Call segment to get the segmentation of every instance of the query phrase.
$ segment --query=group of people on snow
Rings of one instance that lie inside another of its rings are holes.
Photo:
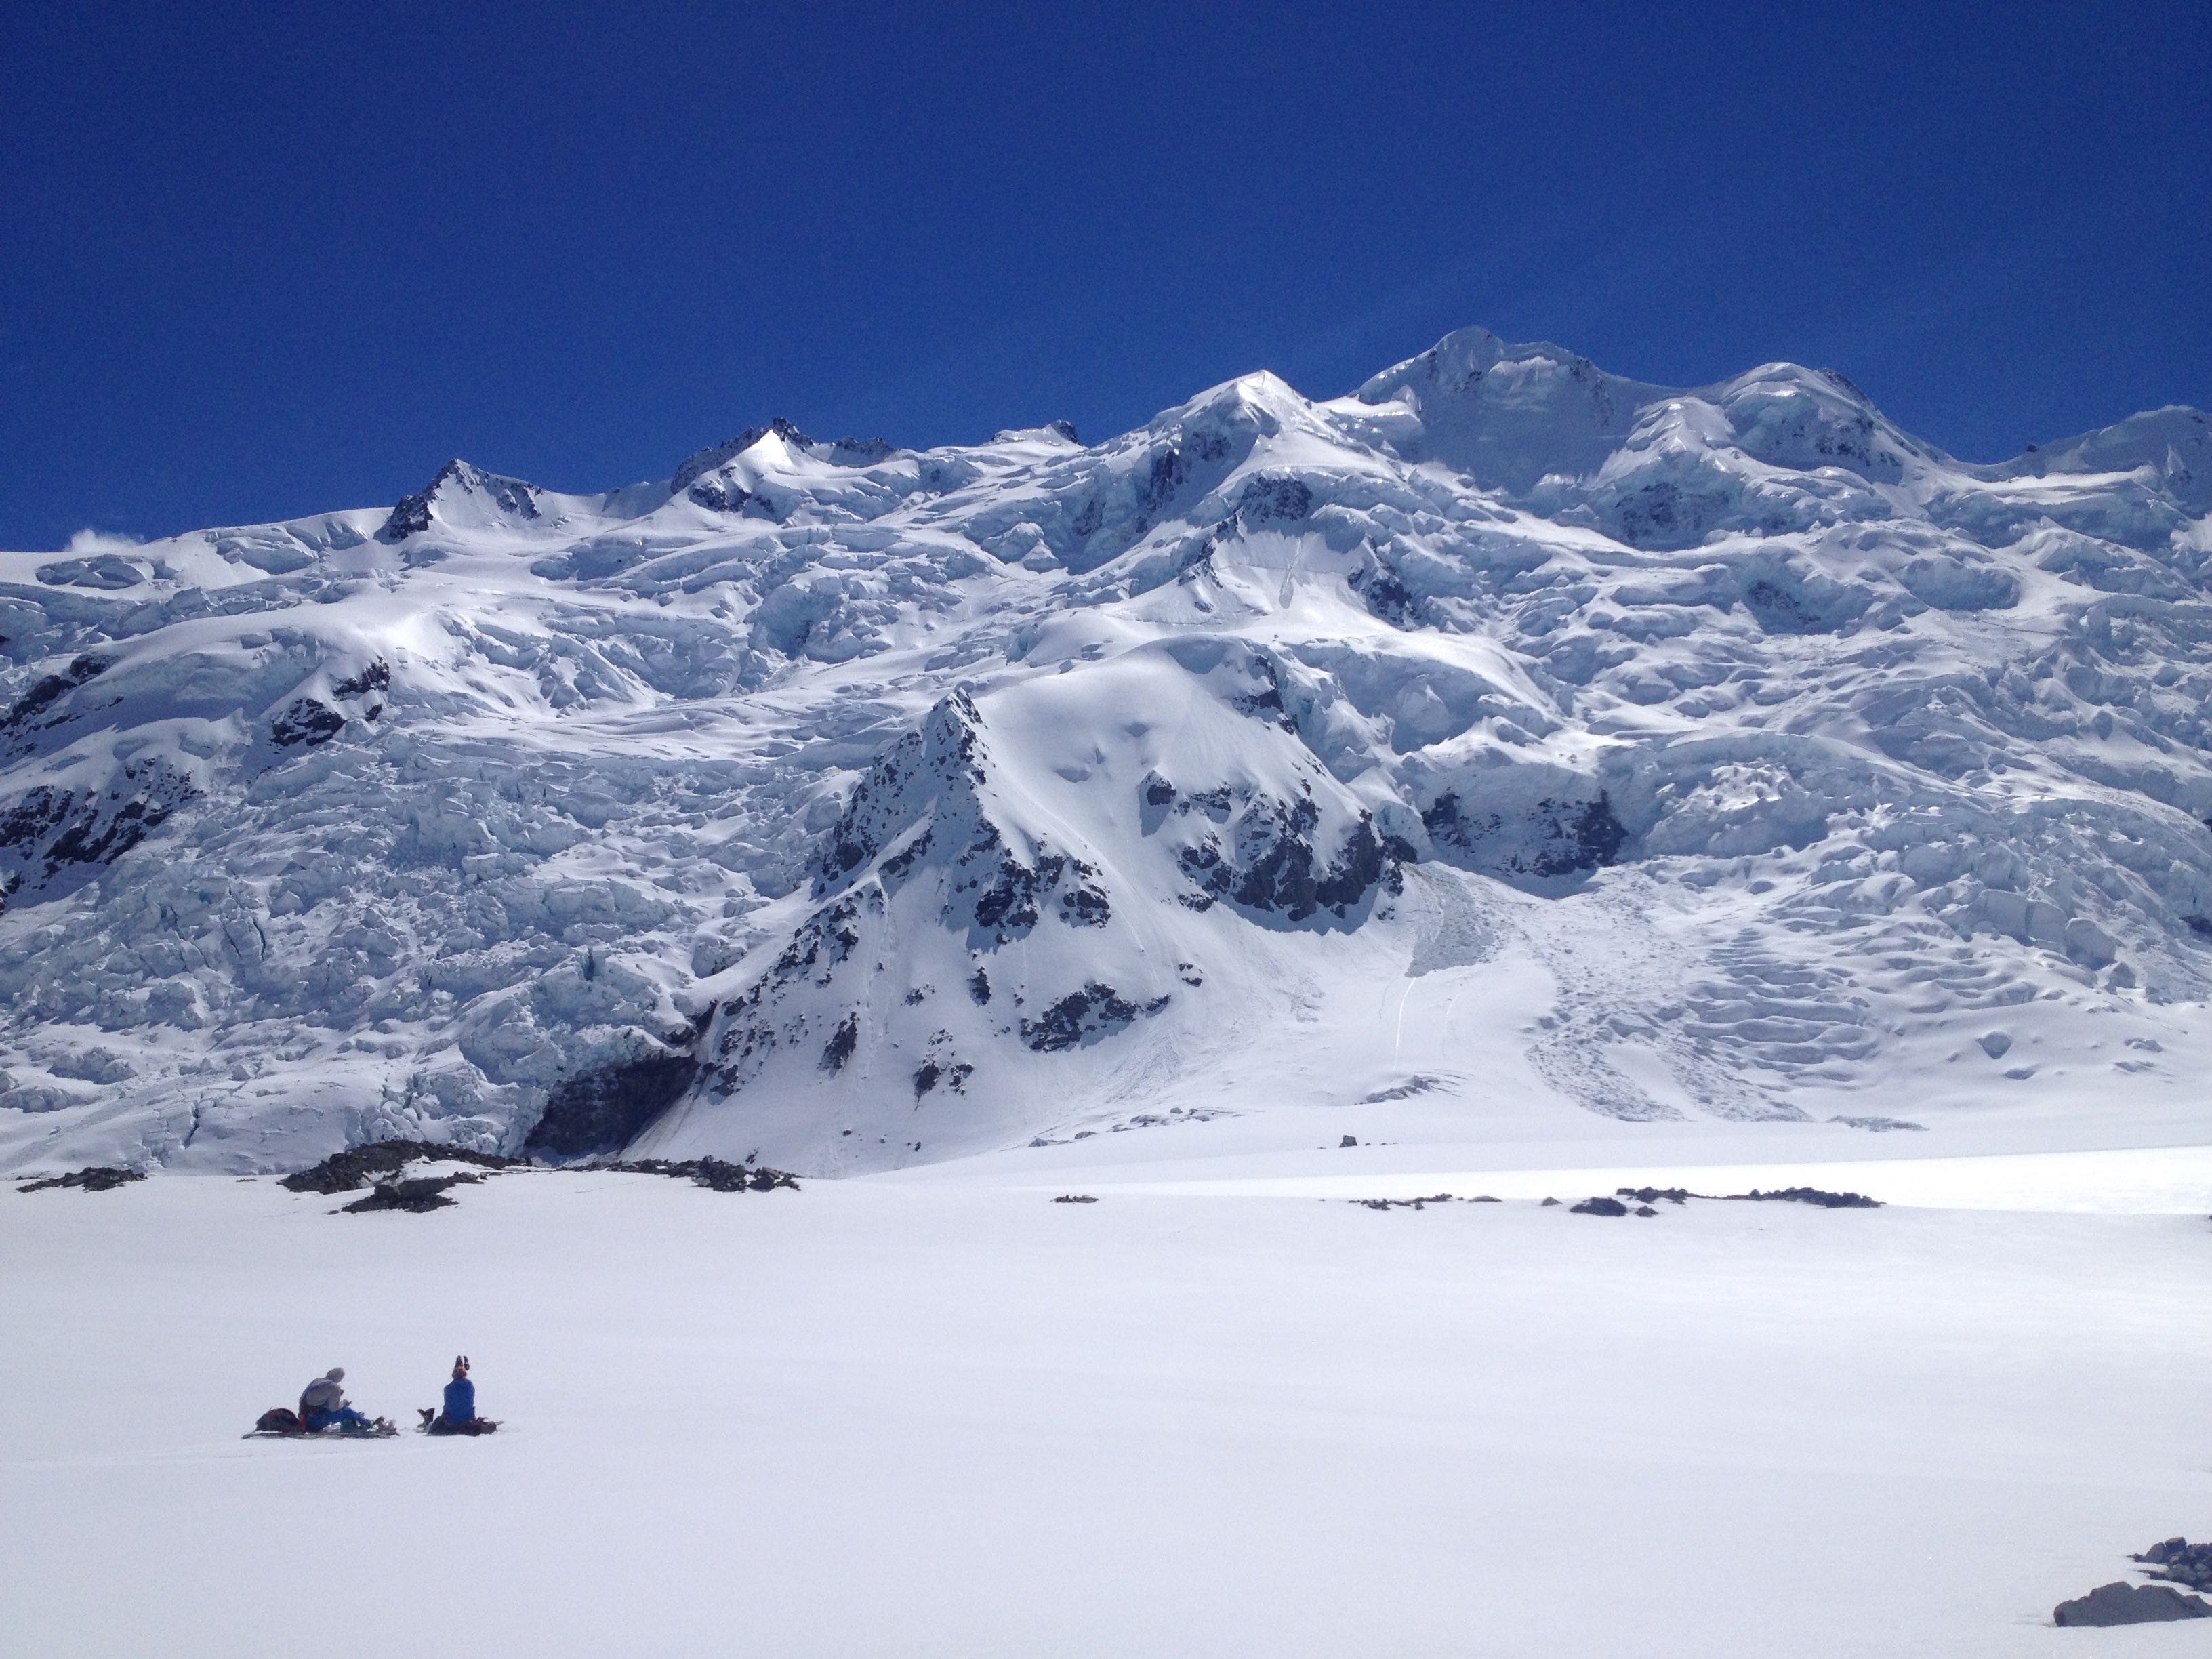
[[[343,1386],[345,1369],[335,1366],[302,1389],[296,1413],[303,1431],[313,1435],[334,1428],[342,1432],[395,1432],[388,1418],[370,1419],[349,1404]],[[479,1435],[489,1431],[497,1425],[477,1415],[475,1390],[466,1355],[457,1356],[450,1378],[444,1389],[441,1412],[422,1411],[423,1431],[434,1435]]]

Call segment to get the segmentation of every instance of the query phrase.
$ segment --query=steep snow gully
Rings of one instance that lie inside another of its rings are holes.
[[[690,457],[665,482],[568,495],[453,462],[398,505],[64,556],[0,553],[0,1164],[259,1170],[394,1133],[501,1152],[716,1153],[830,1174],[1290,1106],[1413,1100],[1469,1124],[1711,1118],[1894,1122],[1953,1112],[2154,1109],[2201,1078],[2212,965],[2212,425],[2171,408],[1991,465],[1960,464],[1893,426],[1841,375],[1777,363],[1694,392],[1626,381],[1565,350],[1467,330],[1330,402],[1255,374],[1091,447],[1063,424],[919,452],[767,426]]]

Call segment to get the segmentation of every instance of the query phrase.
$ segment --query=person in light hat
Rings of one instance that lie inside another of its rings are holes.
[[[364,1430],[374,1426],[369,1419],[347,1403],[342,1384],[345,1374],[343,1367],[333,1367],[322,1376],[310,1382],[300,1396],[299,1414],[307,1431],[312,1433],[333,1426],[344,1430]]]

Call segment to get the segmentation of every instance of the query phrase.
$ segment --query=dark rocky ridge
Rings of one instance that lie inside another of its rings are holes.
[[[380,540],[394,544],[431,528],[434,506],[445,490],[453,489],[485,494],[500,512],[519,521],[539,518],[538,488],[523,481],[488,473],[457,458],[447,462],[422,490],[400,499],[376,534]]]
[[[526,1160],[480,1152],[465,1148],[413,1139],[393,1139],[362,1145],[332,1155],[308,1168],[282,1177],[279,1184],[291,1192],[331,1195],[355,1190],[380,1176],[393,1176],[410,1163],[428,1161],[463,1163],[489,1170],[514,1169]]]
[[[64,1175],[33,1181],[16,1188],[19,1193],[29,1193],[45,1190],[75,1188],[94,1193],[112,1190],[125,1184],[146,1179],[144,1172],[108,1166],[93,1166]]]
[[[524,1153],[561,1160],[597,1157],[622,1151],[685,1092],[699,1073],[699,1060],[690,1048],[646,1048],[626,1059],[611,1061],[568,1079],[554,1088],[544,1109],[523,1141]]]

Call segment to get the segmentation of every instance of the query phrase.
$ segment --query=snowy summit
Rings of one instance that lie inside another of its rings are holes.
[[[1394,1103],[1466,1139],[1572,1119],[1923,1121],[1960,1112],[2173,1114],[2203,1066],[2212,973],[2212,423],[2167,408],[1996,465],[1962,464],[1895,427],[1844,377],[1777,362],[1694,391],[1624,380],[1567,350],[1466,331],[1327,402],[1253,374],[1090,447],[1063,424],[919,452],[767,424],[696,453],[660,482],[568,495],[453,460],[396,506],[58,554],[0,553],[0,1166],[265,1170],[395,1134],[550,1157],[722,1155],[827,1175],[1298,1107]]]

